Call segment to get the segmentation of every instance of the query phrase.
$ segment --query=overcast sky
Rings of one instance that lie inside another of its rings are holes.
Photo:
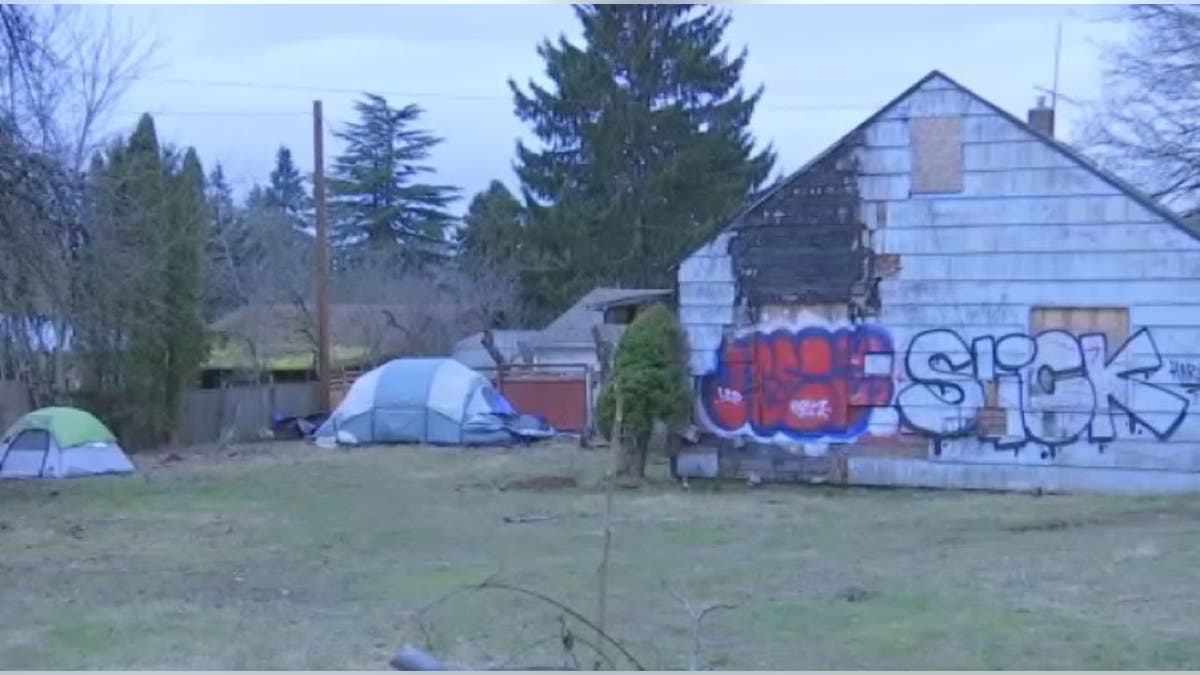
[[[196,146],[207,168],[219,160],[240,194],[267,177],[278,145],[289,145],[304,171],[312,171],[311,100],[322,98],[328,124],[334,126],[350,117],[356,90],[383,93],[394,106],[414,102],[426,109],[422,126],[447,139],[431,157],[440,182],[461,186],[465,194],[458,210],[494,177],[516,186],[511,166],[515,141],[528,133],[514,116],[506,79],[522,82],[543,72],[535,48],[543,37],[580,34],[569,5],[501,6],[229,6],[115,6],[110,11],[162,40],[153,71],[131,88],[111,119],[113,128],[127,129],[142,111],[154,112],[161,137],[171,143]],[[1102,45],[1122,36],[1120,25],[1103,20],[1113,8],[1045,5],[948,6],[878,6],[734,5],[727,40],[731,46],[750,50],[743,78],[749,89],[762,83],[766,91],[752,125],[757,139],[778,149],[781,171],[793,170],[929,71],[938,69],[1022,118],[1037,96],[1036,86],[1052,85],[1056,25],[1063,25],[1060,90],[1073,98],[1094,99],[1099,93]],[[1077,109],[1060,101],[1060,137],[1069,138],[1079,119]],[[340,150],[337,141],[327,134],[327,157]],[[216,82],[255,83],[262,87],[216,86]]]

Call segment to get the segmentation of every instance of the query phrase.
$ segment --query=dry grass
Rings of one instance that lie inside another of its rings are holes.
[[[451,591],[500,572],[507,581],[541,590],[591,614],[601,537],[603,455],[566,445],[514,451],[399,448],[344,452],[285,443],[253,448],[143,458],[141,477],[0,486],[0,668],[381,668],[401,643],[425,644],[412,612]],[[1200,610],[1192,585],[1200,565],[1200,499],[999,495],[797,487],[697,486],[687,492],[662,481],[639,490],[618,491],[607,625],[650,667],[678,668],[691,661],[691,620],[662,581],[694,602],[736,604],[705,619],[704,666],[717,668],[1171,668],[1200,666]],[[491,590],[456,597],[427,614],[428,637],[437,653],[467,665],[490,667],[556,630],[557,614],[542,603]],[[561,654],[549,645],[531,651],[513,665],[561,665]],[[528,513],[554,517],[521,522]]]

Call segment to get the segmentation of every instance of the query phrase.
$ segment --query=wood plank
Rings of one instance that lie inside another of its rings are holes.
[[[873,242],[876,252],[902,255],[940,253],[1006,253],[1076,251],[1091,253],[1129,251],[1149,252],[1187,250],[1195,246],[1194,240],[1178,228],[1166,222],[1144,223],[1094,223],[1067,225],[1025,224],[965,226],[941,225],[886,227],[875,232]]]
[[[1200,278],[1200,254],[1182,251],[1128,252],[1109,251],[1063,250],[1031,253],[999,253],[995,252],[940,254],[910,254],[902,257],[899,278],[907,280],[956,280],[961,282],[1037,280],[1051,282],[1063,280],[1083,280],[1110,281],[1187,280]]]
[[[965,143],[963,148],[964,154],[964,169],[969,170],[988,170],[1034,168],[1076,167],[1080,165],[1052,146],[1036,139],[1028,141],[1017,141],[1005,143]]]
[[[1132,200],[1122,195],[1077,197],[1068,196],[1003,198],[996,197],[950,198],[941,195],[921,195],[908,200],[889,203],[889,227],[942,225],[1010,225],[1045,224],[1133,223],[1137,214],[1131,208]],[[1162,222],[1160,217],[1151,222]]]
[[[721,256],[693,256],[687,259],[679,266],[678,279],[682,282],[696,281],[701,282],[732,282],[734,278],[731,258],[727,255]]]
[[[893,303],[910,304],[932,303],[945,305],[956,304],[1061,304],[1135,306],[1139,303],[1162,303],[1165,298],[1200,299],[1200,280],[1143,281],[1133,280],[1107,281],[1083,280],[1060,280],[1050,284],[1039,280],[1007,281],[983,281],[968,283],[950,279],[930,280],[908,280],[901,277],[881,280],[880,288],[883,307]],[[1181,305],[1181,311],[1196,312],[1198,305]]]

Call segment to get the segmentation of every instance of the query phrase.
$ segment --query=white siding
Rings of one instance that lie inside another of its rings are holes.
[[[947,487],[1053,485],[1103,489],[1170,489],[1180,483],[1167,472],[1187,473],[1199,487],[1200,457],[1200,240],[1136,201],[1112,183],[943,78],[933,78],[884,112],[861,133],[862,146],[857,149],[862,217],[874,252],[895,256],[896,271],[880,282],[881,311],[874,321],[888,332],[893,345],[894,402],[871,419],[870,430],[887,434],[904,415],[899,394],[912,386],[907,357],[919,368],[938,352],[936,343],[910,347],[914,337],[930,331],[950,330],[963,344],[1031,333],[1030,314],[1036,306],[1128,308],[1130,343],[1109,345],[1086,376],[1097,404],[1090,412],[1093,427],[1074,440],[1056,444],[1028,442],[1016,452],[975,436],[944,440],[922,460],[854,460],[873,467],[867,483],[920,483],[903,471],[940,471],[936,483]],[[680,265],[680,316],[690,339],[693,374],[702,375],[716,367],[715,351],[735,318],[736,284],[724,234]],[[910,118],[960,116],[963,154],[963,190],[952,194],[911,195]],[[995,380],[971,380],[975,371],[995,366],[971,360],[960,374],[985,388]],[[1118,409],[1107,410],[1109,398],[1138,411],[1135,425]],[[1014,409],[1005,428],[1022,434],[1021,409]],[[953,408],[926,417],[953,425]],[[949,470],[956,466],[975,466],[986,473],[968,475]],[[1118,376],[1121,367],[1143,368],[1137,375]],[[1066,427],[1079,422],[1067,415]]]
[[[1179,421],[1161,441],[1145,426],[1131,431],[1123,416],[1117,423],[1117,440],[1102,445],[1083,438],[1044,454],[1035,443],[1016,451],[998,451],[991,442],[970,437],[944,441],[935,462],[965,462],[989,465],[1031,464],[1043,466],[1200,472],[1200,394],[1181,381],[1200,375],[1200,243],[1073,159],[992,111],[980,110],[964,91],[921,92],[864,130],[865,147],[859,150],[863,211],[874,251],[898,256],[899,272],[881,282],[881,325],[887,326],[898,352],[895,360],[897,393],[911,383],[904,368],[913,336],[929,330],[950,329],[968,345],[978,337],[1029,333],[1030,310],[1035,306],[1128,307],[1131,333],[1145,328],[1152,338],[1151,348],[1129,348],[1132,363],[1161,365],[1141,380],[1162,386],[1161,390],[1115,380],[1125,403],[1141,410],[1141,418],[1163,431]],[[908,115],[963,115],[963,190],[957,194],[909,195],[910,155],[905,120]],[[1179,417],[1177,405],[1186,399],[1187,411]],[[917,362],[932,356],[913,350]],[[1108,345],[1108,355],[1114,355],[1122,345]]]
[[[696,376],[714,369],[716,356],[725,327],[732,324],[736,289],[728,246],[728,235],[723,233],[684,260],[678,269],[680,320],[688,336],[691,372]]]

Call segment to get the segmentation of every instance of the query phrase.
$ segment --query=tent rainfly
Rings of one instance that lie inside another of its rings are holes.
[[[336,410],[314,434],[318,442],[347,444],[392,443],[408,442],[453,445],[474,445],[503,443],[513,440],[506,418],[515,415],[513,408],[492,386],[486,378],[455,360],[447,358],[408,358],[392,360],[364,374],[355,381]]]
[[[108,474],[132,474],[135,469],[111,432],[96,417],[85,411],[68,407],[47,407],[28,413],[11,426],[0,439],[0,478],[62,478]]]

